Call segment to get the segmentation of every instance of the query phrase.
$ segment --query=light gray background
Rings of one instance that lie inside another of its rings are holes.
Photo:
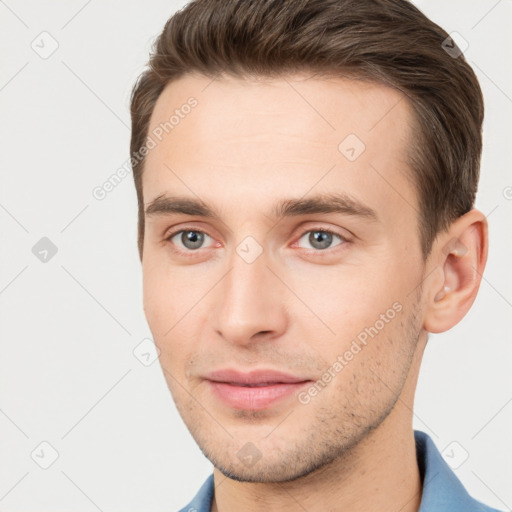
[[[129,93],[148,56],[149,47],[167,19],[184,2],[89,0],[43,2],[0,0],[2,58],[0,71],[1,131],[1,180],[0,219],[2,232],[0,277],[1,383],[0,426],[1,430],[0,511],[172,511],[187,504],[212,469],[191,438],[176,411],[157,361],[147,368],[132,354],[135,347],[150,334],[142,311],[141,272],[136,247],[136,198],[131,174],[101,202],[91,192],[126,162],[129,150]],[[512,213],[511,136],[512,102],[510,1],[423,1],[417,6],[449,32],[456,31],[470,44],[465,54],[475,69],[486,97],[485,144],[477,206],[490,217],[490,256],[479,296],[470,314],[455,328],[446,334],[432,336],[426,350],[416,397],[414,427],[428,432],[456,469],[456,473],[474,497],[504,511],[512,508],[512,407],[510,322],[512,307],[511,263],[512,259],[511,226]],[[40,238],[47,237],[57,246],[58,253],[43,264],[31,251]],[[47,470],[37,465],[51,462],[52,449],[40,442],[47,441],[60,455]],[[50,50],[54,38],[59,48],[45,60],[39,55]]]

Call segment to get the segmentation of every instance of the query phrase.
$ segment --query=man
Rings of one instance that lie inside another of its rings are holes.
[[[492,510],[471,497],[445,462],[428,434],[411,428],[414,393],[428,334],[446,331],[461,321],[475,299],[487,258],[487,224],[483,213],[473,208],[479,173],[483,101],[477,78],[450,37],[406,0],[235,0],[196,0],[170,18],[158,40],[147,71],[139,78],[132,95],[132,162],[139,204],[139,248],[143,269],[145,315],[160,353],[162,369],[179,412],[202,452],[214,465],[213,472],[184,511],[355,511],[382,510],[409,512]]]

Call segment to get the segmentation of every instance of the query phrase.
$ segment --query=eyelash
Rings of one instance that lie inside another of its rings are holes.
[[[341,243],[323,250],[317,249],[304,249],[310,253],[314,253],[321,255],[329,253],[333,250],[350,242],[348,238],[334,231],[319,227],[317,228],[311,228],[302,232],[295,243],[299,241],[307,234],[313,232],[321,232],[330,234],[341,239]],[[208,233],[199,229],[185,227],[173,232],[166,237],[165,241],[173,245],[171,241],[172,238],[181,233],[189,231],[202,234],[212,238]],[[200,253],[201,248],[194,250],[184,250],[173,248],[173,250],[179,254],[189,256],[195,253]]]

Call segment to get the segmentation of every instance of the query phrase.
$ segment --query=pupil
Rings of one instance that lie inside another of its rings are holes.
[[[319,249],[323,249],[328,248],[331,243],[332,236],[329,233],[321,231],[311,232],[310,237],[310,242],[312,246]]]
[[[201,246],[203,239],[203,234],[195,231],[187,231],[182,234],[182,241],[185,247],[191,249],[195,249]]]

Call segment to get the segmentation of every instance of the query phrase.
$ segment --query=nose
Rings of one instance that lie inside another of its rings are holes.
[[[227,341],[238,345],[250,345],[258,339],[267,340],[278,337],[286,330],[288,322],[283,285],[273,272],[267,266],[267,259],[264,252],[254,262],[248,263],[235,252],[231,260],[230,270],[224,278],[218,288],[217,295],[218,300],[213,319],[215,329],[218,335]]]

